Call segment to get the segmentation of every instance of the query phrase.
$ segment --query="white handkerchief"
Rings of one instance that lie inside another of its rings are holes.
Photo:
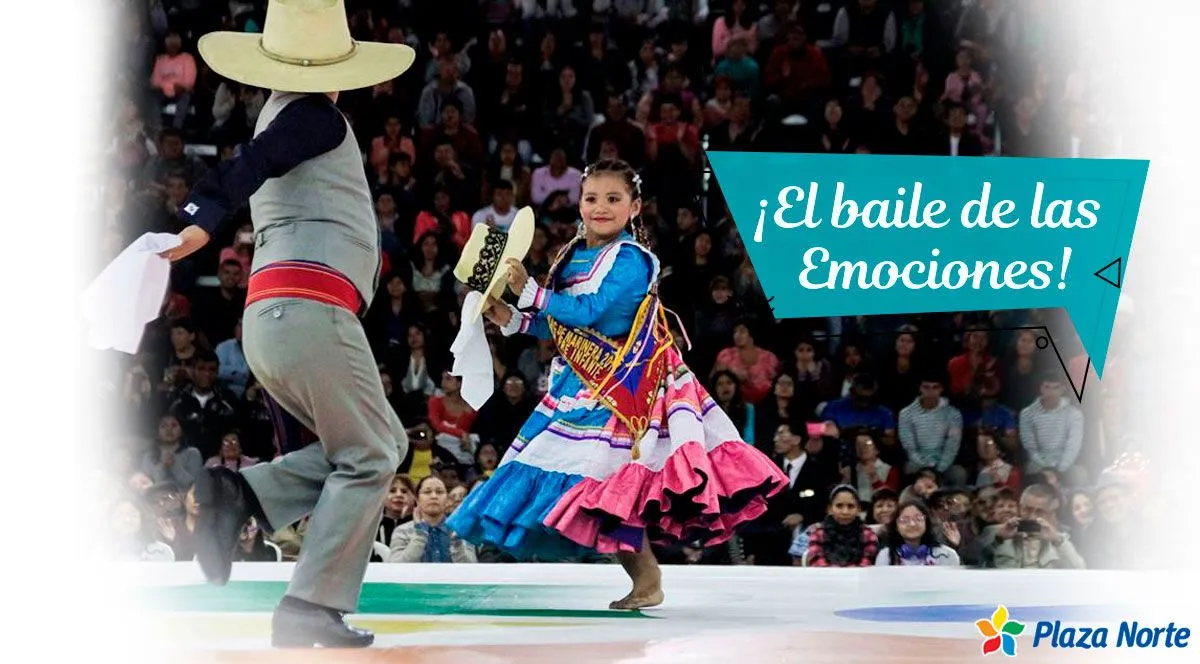
[[[88,330],[87,343],[93,348],[101,350],[115,350],[130,354],[136,353],[144,333],[145,325],[158,317],[170,278],[170,262],[157,254],[181,245],[177,235],[166,233],[145,233],[129,246],[101,272],[82,294],[82,315]]]
[[[451,347],[451,351],[454,356],[453,366],[450,373],[462,379],[461,393],[465,401],[473,408],[477,410],[483,406],[494,392],[494,384],[492,360],[490,349],[486,339],[482,317],[468,323],[467,312],[474,311],[483,295],[475,290],[466,295],[460,319],[462,323],[458,334]]]

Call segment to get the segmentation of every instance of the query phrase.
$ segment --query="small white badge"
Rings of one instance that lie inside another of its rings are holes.
[[[194,202],[188,204],[183,210],[189,215],[195,215],[199,208]]]

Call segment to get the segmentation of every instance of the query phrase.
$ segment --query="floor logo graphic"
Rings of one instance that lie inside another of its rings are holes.
[[[979,632],[984,638],[982,646],[982,653],[987,656],[999,650],[1009,657],[1016,657],[1016,637],[1023,633],[1025,625],[1010,619],[1008,611],[1005,606],[1000,605],[992,615],[990,619],[980,619],[975,623]]]

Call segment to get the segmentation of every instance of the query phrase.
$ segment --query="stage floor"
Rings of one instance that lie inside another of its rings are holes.
[[[290,564],[240,564],[228,587],[208,587],[194,564],[141,564],[129,576],[149,621],[136,632],[164,637],[173,661],[222,662],[556,663],[758,662],[959,662],[980,660],[983,640],[975,621],[990,618],[1001,603],[1026,628],[1017,639],[1017,655],[1024,661],[1060,661],[1086,657],[1088,661],[1141,661],[1146,654],[1195,658],[1196,643],[1184,650],[1132,652],[1112,646],[1103,651],[1032,648],[1034,629],[1039,620],[1095,625],[1138,619],[1181,623],[1184,610],[1194,613],[1195,595],[1178,592],[1179,577],[1166,574],[909,568],[825,569],[731,567],[664,567],[665,603],[660,607],[635,613],[607,611],[608,602],[628,592],[627,580],[618,565],[415,565],[371,564],[358,613],[349,622],[376,631],[376,646],[364,651],[272,651],[269,646],[270,612],[285,590]],[[998,652],[989,658],[1008,659]]]

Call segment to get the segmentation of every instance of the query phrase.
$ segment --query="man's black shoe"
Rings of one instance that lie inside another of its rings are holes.
[[[290,598],[286,598],[275,610],[272,623],[272,646],[278,648],[364,648],[374,644],[374,633],[347,625],[344,621],[343,614],[334,610],[296,601],[289,602]]]
[[[196,559],[209,582],[218,585],[225,585],[229,580],[234,552],[242,529],[254,513],[248,504],[247,487],[238,474],[226,468],[207,468],[195,482],[195,498],[199,508],[195,533],[197,545]]]

